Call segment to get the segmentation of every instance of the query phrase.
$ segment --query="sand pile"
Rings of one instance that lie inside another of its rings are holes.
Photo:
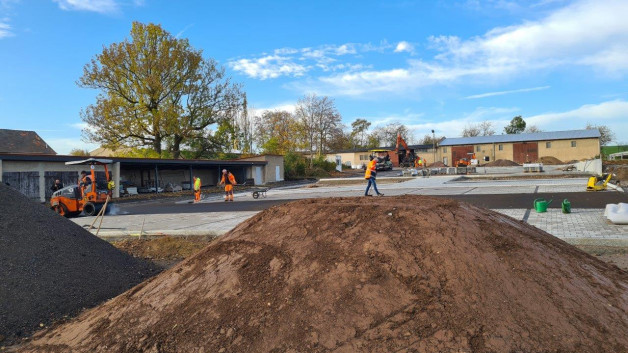
[[[628,348],[628,273],[598,260],[536,228],[488,210],[441,198],[405,196],[392,198],[343,198],[303,200],[265,210],[179,265],[58,328],[41,334],[22,351],[82,352],[470,352],[625,352]]]
[[[47,325],[56,320],[75,315],[83,308],[94,306],[121,293],[157,272],[155,268],[122,252],[47,208],[30,200],[15,190],[0,183],[0,337],[0,346],[9,344],[13,340],[30,334],[42,325]]]
[[[565,163],[558,159],[552,156],[546,156],[539,158],[538,163],[542,163],[546,165],[560,165],[565,164]]]
[[[510,160],[501,159],[497,159],[497,160],[487,163],[482,166],[487,167],[505,167],[514,166],[518,166],[520,165],[515,162]]]

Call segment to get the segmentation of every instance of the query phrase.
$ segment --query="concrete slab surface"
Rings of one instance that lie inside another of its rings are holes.
[[[457,181],[458,176],[433,176],[428,178],[419,177],[408,181],[378,185],[379,190],[387,196],[410,194],[443,196],[473,203],[479,206],[489,208],[519,220],[523,220],[560,238],[580,240],[628,240],[628,226],[611,225],[602,215],[606,203],[628,202],[626,194],[613,191],[590,193],[585,192],[586,178],[537,179],[513,180],[473,180]],[[225,203],[220,194],[205,198],[198,204],[193,204],[188,200],[171,201],[162,200],[116,205],[118,214],[105,216],[99,235],[103,237],[121,237],[140,234],[143,225],[143,234],[193,235],[219,235],[225,233],[263,209],[297,199],[325,197],[358,197],[364,194],[364,184],[334,186],[285,188],[271,189],[265,198],[254,200],[250,192],[237,192],[233,203]],[[531,209],[534,199],[542,196],[558,198],[552,207],[559,207],[562,198],[571,197],[573,210],[572,214],[563,214],[559,208],[549,208],[547,213],[537,213]],[[80,226],[90,226],[94,217],[80,217],[72,219]],[[356,182],[364,182],[362,178],[355,178]]]

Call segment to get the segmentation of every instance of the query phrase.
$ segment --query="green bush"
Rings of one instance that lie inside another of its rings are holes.
[[[285,178],[288,180],[309,177],[321,178],[322,177],[329,177],[331,171],[335,170],[336,164],[333,162],[326,161],[324,157],[322,156],[317,157],[312,160],[312,167],[310,167],[310,160],[296,153],[289,152],[284,157]]]
[[[324,156],[321,155],[313,159],[312,166],[313,164],[313,168],[318,168],[328,172],[333,172],[336,168],[336,163],[334,162],[327,161]]]
[[[306,173],[306,163],[305,158],[295,153],[289,152],[284,157],[285,178],[288,180],[297,178],[301,177],[305,177]]]

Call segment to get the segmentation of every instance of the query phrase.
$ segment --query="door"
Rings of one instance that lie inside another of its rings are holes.
[[[472,157],[473,153],[473,146],[452,146],[452,166],[458,166],[456,165],[458,161],[464,158],[468,160],[469,162]]]
[[[258,166],[256,166],[255,169],[255,174],[254,179],[255,181],[255,185],[260,185],[263,183],[262,174],[262,167]]]
[[[443,157],[443,164],[447,166],[448,166],[448,157]]]
[[[275,166],[275,168],[276,176],[275,181],[282,181],[283,179],[281,177],[281,170],[280,166]]]
[[[17,190],[27,197],[34,200],[40,200],[40,195],[39,172],[4,172],[2,176],[3,182],[8,184],[13,188]]]
[[[527,143],[513,143],[513,161],[519,164],[530,163],[538,161],[538,142],[529,142]]]

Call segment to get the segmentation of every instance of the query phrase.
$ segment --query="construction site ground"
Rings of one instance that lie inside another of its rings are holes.
[[[379,173],[379,188],[387,197],[403,195],[421,195],[440,196],[464,201],[499,212],[526,222],[573,244],[628,247],[628,225],[614,225],[602,217],[605,205],[611,203],[628,202],[628,194],[614,189],[598,192],[587,192],[585,186],[587,182],[587,177],[564,178],[547,174],[547,178],[517,178],[515,173],[501,173],[494,176],[509,177],[505,180],[490,180],[468,176],[440,176],[405,178],[397,177],[398,171]],[[252,216],[263,210],[292,200],[335,196],[360,197],[364,194],[365,181],[355,177],[355,184],[327,186],[321,186],[328,180],[321,180],[320,184],[299,185],[270,189],[264,197],[254,199],[250,190],[235,192],[235,202],[224,202],[220,194],[209,194],[199,203],[192,203],[189,198],[170,198],[126,203],[114,205],[113,214],[105,217],[98,235],[111,240],[141,235],[161,235],[184,236],[196,235],[217,236],[225,233]],[[552,200],[547,213],[537,213],[532,205],[537,198]],[[86,227],[93,223],[93,217],[79,217],[72,220],[78,224]],[[560,207],[565,198],[571,202],[572,211],[569,215],[562,213]],[[504,170],[509,168],[494,168]]]

